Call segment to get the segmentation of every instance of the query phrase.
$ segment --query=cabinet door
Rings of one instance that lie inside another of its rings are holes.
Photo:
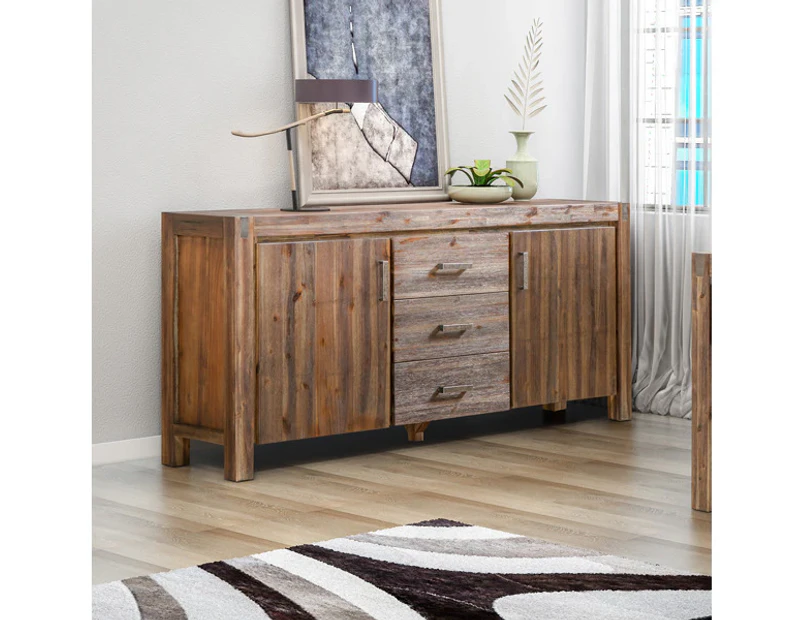
[[[387,238],[259,244],[257,254],[258,299],[257,304],[259,379],[257,429],[258,444],[386,427],[390,425],[390,332],[389,265],[390,243]]]
[[[615,230],[609,227],[518,232],[511,234],[511,331],[512,401],[514,408],[616,394],[616,273]]]

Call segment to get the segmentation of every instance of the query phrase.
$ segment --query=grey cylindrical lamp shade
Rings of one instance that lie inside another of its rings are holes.
[[[328,79],[296,79],[295,84],[295,99],[297,103],[337,102],[360,103],[377,103],[377,84],[375,80],[350,80]]]

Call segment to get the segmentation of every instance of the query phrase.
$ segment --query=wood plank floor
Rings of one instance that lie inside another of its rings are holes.
[[[446,423],[431,426],[424,444],[407,444],[403,428],[257,449],[256,480],[237,484],[223,481],[221,449],[203,444],[193,448],[191,466],[177,469],[163,468],[155,458],[94,467],[93,486],[93,581],[97,583],[441,517],[657,563],[675,568],[710,574],[711,548],[711,515],[690,510],[690,422],[636,413],[632,422],[614,423],[600,416],[573,422],[572,408],[566,425],[543,427],[538,423],[478,421],[487,416]]]

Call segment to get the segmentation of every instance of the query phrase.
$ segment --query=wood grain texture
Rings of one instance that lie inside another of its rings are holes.
[[[316,237],[328,235],[347,236],[357,233],[383,234],[400,231],[424,231],[455,230],[583,224],[601,222],[616,222],[619,217],[619,205],[613,202],[603,202],[539,199],[527,201],[506,203],[495,205],[465,205],[452,202],[338,207],[329,212],[285,213],[277,209],[201,211],[181,214],[185,216],[191,215],[237,217],[242,216],[253,217],[256,236],[259,240],[295,237]]]
[[[615,231],[608,227],[512,232],[510,249],[511,275],[511,355],[513,374],[512,402],[515,408],[616,394],[616,258]],[[526,290],[522,280],[524,273],[530,273]],[[524,268],[524,260],[529,262],[529,269]]]
[[[229,397],[228,314],[227,291],[230,283],[226,271],[226,248],[223,238],[177,236],[177,305],[176,328],[177,336],[178,406],[176,422],[214,430],[223,430]]]
[[[396,299],[499,292],[508,290],[508,233],[482,233],[451,235],[420,235],[393,238],[393,294]],[[471,264],[467,269],[439,268],[440,263]]]
[[[712,258],[711,254],[694,253],[692,257],[692,506],[695,510],[710,512],[712,508],[712,454],[711,450],[712,438],[712,302],[711,290]]]
[[[394,364],[394,424],[401,425],[506,410],[510,408],[510,362],[509,353],[501,353],[466,356]],[[439,393],[439,388],[450,386],[472,386],[469,391],[452,393]]]
[[[561,231],[562,247],[559,288],[560,307],[564,315],[565,339],[560,350],[560,371],[565,379],[565,394],[561,400],[574,400],[608,395],[617,393],[617,349],[616,236],[613,228],[590,228]]]
[[[246,485],[227,484],[220,475],[222,456],[218,448],[195,451],[191,468],[162,468],[156,458],[93,467],[93,584],[370,531],[435,518],[447,518],[663,565],[680,570],[711,574],[711,515],[690,509],[692,427],[686,419],[636,414],[634,424],[611,424],[605,419],[572,422],[558,427],[481,430],[458,438],[448,435],[433,443],[409,443],[404,431],[393,429],[381,432],[390,436],[386,451],[352,448],[336,459],[306,458],[277,463],[272,446],[257,449],[257,477]]]
[[[529,231],[510,233],[510,287],[511,357],[512,380],[511,397],[513,408],[562,401],[559,367],[559,351],[561,332],[561,311],[559,304],[557,269],[554,263],[559,255],[558,237],[552,234],[542,238],[535,237],[536,233]]]
[[[177,467],[188,463],[190,439],[224,443],[226,477],[236,481],[252,477],[253,444],[387,426],[390,422],[391,305],[396,307],[395,361],[402,363],[458,357],[474,360],[493,351],[512,351],[504,330],[521,351],[520,337],[530,331],[529,351],[514,368],[525,385],[536,384],[543,394],[521,399],[518,404],[557,404],[569,399],[608,394],[611,418],[630,419],[630,326],[629,221],[627,204],[540,200],[521,203],[472,206],[450,203],[340,208],[329,213],[286,213],[275,210],[230,210],[163,215],[162,348],[163,462]],[[519,295],[522,259],[509,249],[509,234],[518,235],[527,227],[526,235],[545,234],[551,239],[529,249],[527,264],[536,294]],[[609,235],[615,230],[616,276],[615,389],[600,386],[610,378]],[[256,253],[266,239],[278,247],[298,245],[289,264],[282,255],[271,256],[256,283]],[[390,299],[379,302],[381,270],[374,260],[391,261]],[[438,324],[474,323],[470,331],[432,336]],[[437,263],[472,263],[471,269],[436,269]],[[502,301],[509,290],[512,325],[507,325]],[[383,311],[376,315],[368,301],[375,297]],[[590,223],[601,237],[585,240]],[[295,286],[301,281],[310,283],[312,294]],[[452,319],[437,317],[442,312],[454,314]],[[372,244],[383,243],[381,253]]]
[[[197,214],[199,215],[176,217],[173,224],[174,235],[196,237],[206,237],[219,239],[223,239],[223,218]]]
[[[253,221],[248,218],[235,217],[226,219],[224,235],[226,250],[226,304],[228,312],[228,332],[226,358],[228,362],[228,404],[224,430],[224,475],[227,480],[241,481],[254,479],[253,456],[255,436],[256,379],[255,334],[256,329],[255,308],[255,244],[253,232]]]
[[[174,466],[187,465],[189,457],[189,443],[191,439],[223,444],[225,448],[224,474],[227,479],[237,481],[252,479],[253,475],[255,361],[254,354],[254,243],[252,222],[246,218],[205,217],[164,214],[163,219],[163,288],[162,292],[163,418],[163,463]]]
[[[259,244],[257,251],[258,274],[259,366],[258,444],[387,427],[390,423],[390,300],[381,301],[380,262],[390,258],[389,239],[356,239],[351,240],[272,244]]]
[[[430,422],[423,422],[421,423],[409,424],[405,425],[407,432],[408,437],[408,441],[413,442],[424,442],[424,433]]]
[[[545,403],[542,407],[544,411],[555,412],[565,411],[567,408],[567,401],[559,401],[561,402],[549,403]]]
[[[315,271],[315,244],[311,242],[292,244],[259,244],[257,248],[257,304],[259,377],[257,423],[257,444],[317,435],[315,389],[315,300],[314,293]]]
[[[393,358],[395,362],[402,362],[472,354],[507,351],[509,347],[509,301],[507,293],[491,293],[485,294],[398,300],[394,305],[393,328]],[[441,331],[440,325],[466,327],[457,331]]]
[[[173,425],[177,419],[178,401],[178,381],[176,331],[177,297],[177,239],[174,232],[172,217],[166,214],[162,214],[162,248],[161,333],[161,353],[162,357],[161,372],[162,377],[161,388],[162,456],[162,464],[179,468],[189,463],[189,439],[176,437],[173,432]]]
[[[175,436],[188,439],[197,440],[220,445],[224,445],[224,432],[217,430],[213,430],[200,427],[175,423],[173,426],[173,432]]]
[[[631,316],[632,312],[631,283],[630,237],[630,205],[626,203],[619,204],[620,216],[616,226],[617,296],[617,393],[608,399],[608,407],[609,419],[617,421],[629,421],[632,417],[632,384],[633,380],[631,339],[632,333]]]

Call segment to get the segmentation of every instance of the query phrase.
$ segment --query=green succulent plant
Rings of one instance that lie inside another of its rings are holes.
[[[512,174],[510,169],[504,168],[494,170],[491,167],[491,160],[474,160],[474,166],[459,166],[451,168],[444,173],[451,178],[458,171],[464,173],[469,179],[472,186],[491,186],[495,181],[500,180],[512,187],[517,183],[524,188],[523,182]]]

